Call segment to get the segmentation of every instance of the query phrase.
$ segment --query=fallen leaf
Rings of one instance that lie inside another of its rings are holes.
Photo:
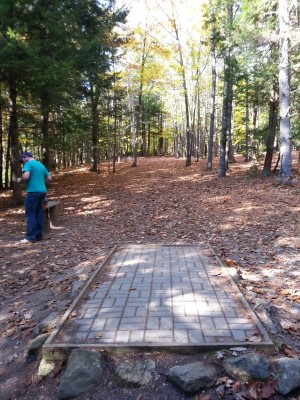
[[[260,391],[260,398],[263,399],[268,399],[272,400],[276,391],[276,382],[272,380],[270,380],[264,385],[263,386]]]
[[[286,344],[282,344],[281,348],[280,348],[283,353],[288,357],[293,358],[298,357],[298,353],[293,350],[292,349],[291,347]]]
[[[251,400],[256,400],[260,397],[258,395],[258,391],[256,387],[257,386],[252,385],[249,389],[248,391],[248,395],[247,397]]]
[[[237,381],[238,382],[234,382],[229,392],[233,394],[234,396],[239,392],[241,391],[241,382]]]
[[[13,354],[9,356],[4,359],[4,362],[6,365],[10,363],[14,360],[18,358],[18,354],[16,353]]]
[[[220,385],[216,388],[216,392],[219,399],[223,399],[225,395],[225,384],[221,385]]]
[[[235,348],[230,348],[231,351],[242,352],[246,351],[248,349],[244,347],[233,347]]]
[[[257,335],[252,335],[252,336],[246,339],[247,340],[251,342],[260,342],[262,341],[262,337]]]
[[[224,358],[224,352],[220,351],[217,351],[216,356],[217,360],[220,360]]]
[[[222,385],[224,384],[227,388],[231,387],[234,382],[235,381],[233,381],[229,378],[225,376],[225,377],[218,378],[215,383],[216,386]]]

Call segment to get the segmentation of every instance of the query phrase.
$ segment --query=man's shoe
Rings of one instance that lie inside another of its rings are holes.
[[[31,244],[34,242],[29,240],[25,238],[23,239],[18,243],[23,244]]]

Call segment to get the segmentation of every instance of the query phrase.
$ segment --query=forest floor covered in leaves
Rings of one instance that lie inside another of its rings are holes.
[[[279,186],[277,175],[267,178],[261,178],[259,165],[257,170],[237,156],[238,162],[231,165],[226,178],[218,179],[216,168],[212,171],[205,171],[206,160],[195,162],[187,169],[184,160],[163,157],[159,158],[139,159],[137,168],[132,168],[130,160],[116,164],[116,173],[109,173],[108,164],[102,164],[100,175],[90,172],[87,166],[69,170],[54,175],[48,194],[49,199],[60,200],[60,227],[52,230],[50,235],[43,241],[32,245],[22,245],[17,242],[25,236],[25,217],[23,207],[10,208],[11,192],[0,192],[0,279],[1,283],[0,304],[0,346],[1,354],[0,375],[0,396],[2,400],[19,399],[53,400],[57,398],[56,389],[59,377],[39,381],[36,374],[39,362],[26,363],[26,351],[31,340],[35,337],[33,330],[39,322],[63,303],[67,309],[71,284],[81,274],[90,274],[116,244],[133,243],[197,244],[200,240],[208,242],[226,265],[238,272],[238,285],[254,310],[262,304],[268,312],[278,332],[272,336],[277,345],[274,356],[300,357],[300,206],[299,202],[300,184],[295,165],[295,183],[291,186]],[[176,399],[191,398],[177,391],[166,382],[155,380],[152,387],[130,390],[121,388],[115,393],[107,386],[79,399]],[[156,361],[160,367],[172,366],[178,361],[183,361],[182,356],[155,354]],[[111,363],[118,363],[119,357],[109,359]]]

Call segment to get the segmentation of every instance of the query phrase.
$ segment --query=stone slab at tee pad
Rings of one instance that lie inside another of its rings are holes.
[[[60,323],[50,336],[44,346],[45,350],[76,348],[100,348],[107,351],[147,351],[151,350],[183,352],[188,353],[199,350],[237,346],[251,346],[266,347],[274,346],[265,329],[241,293],[225,267],[208,244],[202,243],[198,245],[120,245],[115,247],[98,267],[65,314]]]

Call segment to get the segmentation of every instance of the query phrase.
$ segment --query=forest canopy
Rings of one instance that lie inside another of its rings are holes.
[[[235,153],[243,154],[246,161],[254,163],[259,157],[264,156],[263,176],[270,176],[273,156],[278,153],[280,181],[288,182],[292,180],[291,151],[299,147],[300,13],[300,6],[294,0],[215,0],[195,2],[189,0],[143,1],[130,2],[130,6],[114,0],[59,0],[47,1],[19,0],[0,0],[0,157],[1,189],[13,189],[13,202],[18,205],[22,197],[15,182],[20,171],[19,158],[21,151],[29,150],[49,168],[57,171],[68,166],[90,164],[92,171],[99,172],[102,161],[112,161],[114,173],[117,160],[131,155],[132,166],[138,166],[138,157],[167,155],[185,158],[187,168],[194,160],[207,159],[207,170],[218,164],[218,177],[225,177],[228,163],[235,162]]]

